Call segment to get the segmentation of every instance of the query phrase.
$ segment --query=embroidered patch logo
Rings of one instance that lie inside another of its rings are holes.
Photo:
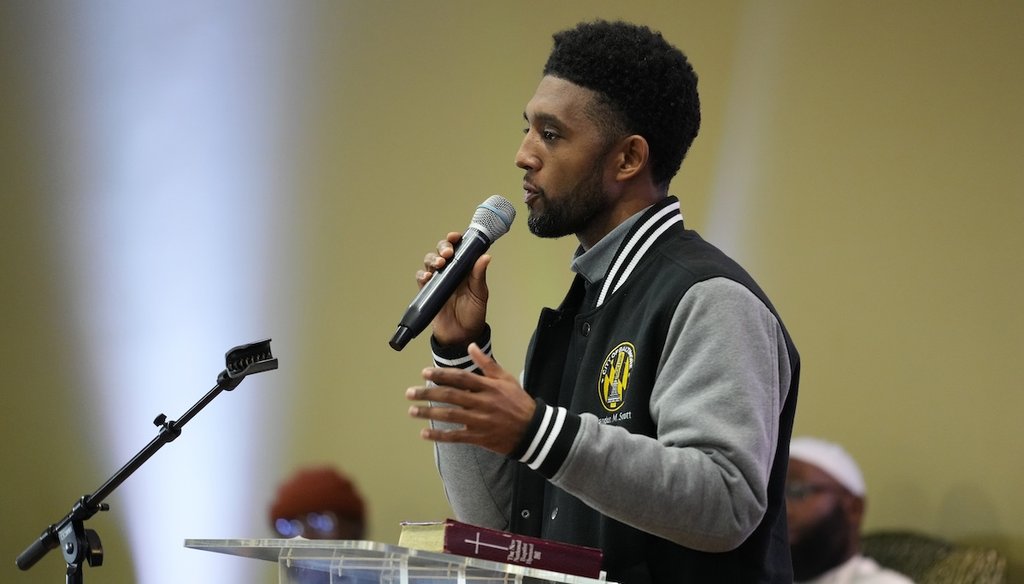
[[[610,412],[615,412],[621,408],[625,402],[625,398],[630,374],[635,361],[635,348],[630,342],[623,342],[614,348],[608,355],[603,363],[598,384],[599,398],[604,408]]]

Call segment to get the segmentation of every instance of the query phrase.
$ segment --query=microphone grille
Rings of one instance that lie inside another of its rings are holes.
[[[515,208],[510,201],[500,195],[493,195],[477,207],[470,226],[480,231],[492,242],[509,231],[516,214]]]

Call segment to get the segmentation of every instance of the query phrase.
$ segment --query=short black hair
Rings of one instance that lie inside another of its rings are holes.
[[[544,75],[550,75],[596,91],[618,120],[596,120],[605,132],[617,132],[620,136],[637,133],[649,142],[651,154],[652,177],[656,185],[666,184],[674,177],[699,130],[700,110],[696,73],[684,54],[664,39],[661,34],[645,26],[619,21],[595,20],[553,34],[554,46],[543,71]]]

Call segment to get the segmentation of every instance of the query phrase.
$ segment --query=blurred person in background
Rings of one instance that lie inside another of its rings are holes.
[[[794,578],[797,583],[826,584],[912,584],[911,580],[899,573],[881,567],[873,560],[861,554],[860,537],[866,506],[866,485],[858,465],[841,446],[818,438],[801,437],[791,440],[786,486],[787,514]]]
[[[276,532],[284,538],[301,537],[308,539],[330,539],[335,540],[362,539],[366,529],[366,505],[352,480],[331,466],[301,468],[279,486],[274,500],[269,507],[269,521]]]

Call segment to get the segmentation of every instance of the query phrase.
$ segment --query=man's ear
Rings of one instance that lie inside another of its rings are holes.
[[[622,181],[631,179],[649,167],[650,155],[649,146],[645,138],[639,135],[630,135],[621,140],[617,149],[615,158],[616,166],[616,179]]]
[[[864,497],[860,497],[850,494],[844,497],[843,505],[847,514],[857,526],[862,525],[866,509],[866,500]]]

